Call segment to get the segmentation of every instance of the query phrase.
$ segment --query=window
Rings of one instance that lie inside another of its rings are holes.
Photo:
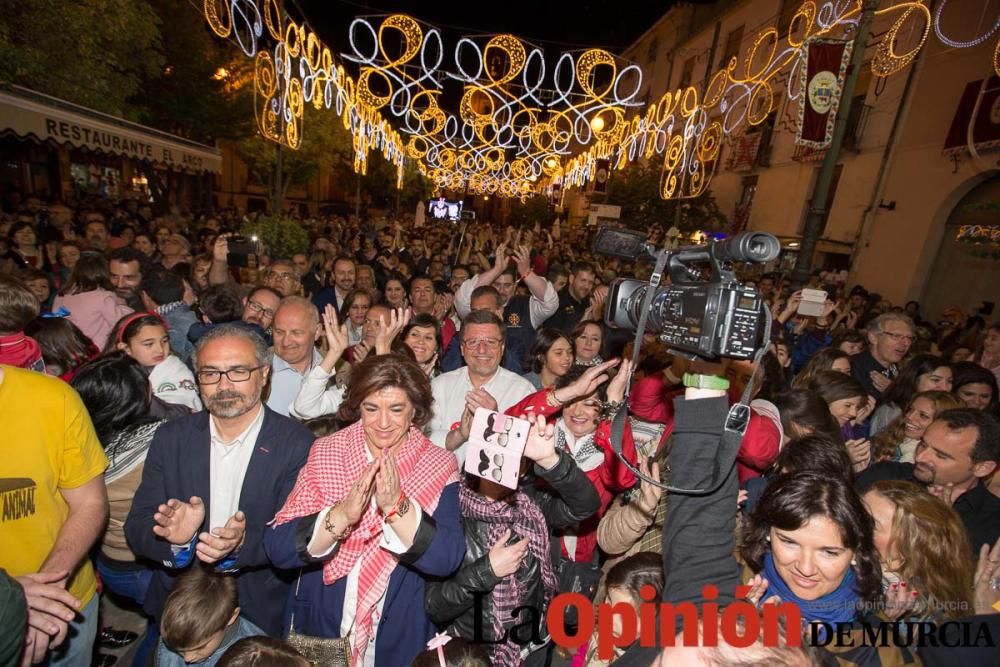
[[[696,59],[695,57],[691,57],[685,60],[682,68],[681,77],[678,86],[680,88],[684,88],[690,85],[693,75]]]
[[[745,25],[740,25],[739,27],[729,32],[726,39],[724,49],[719,64],[720,68],[725,67],[729,62],[731,58],[739,56]]]
[[[778,21],[777,27],[779,38],[788,34],[792,19],[802,4],[804,0],[784,0]]]
[[[646,60],[650,65],[655,64],[657,58],[658,52],[658,38],[654,36],[651,40],[648,46],[647,56]]]

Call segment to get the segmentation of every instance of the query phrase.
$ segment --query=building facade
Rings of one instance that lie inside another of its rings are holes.
[[[913,63],[888,78],[873,77],[871,64],[875,51],[899,13],[875,17],[853,99],[840,102],[849,107],[847,131],[828,200],[829,210],[813,266],[849,270],[849,280],[900,304],[911,299],[923,302],[925,316],[937,317],[946,306],[956,305],[970,312],[1000,297],[1000,260],[976,256],[979,248],[956,239],[964,225],[996,225],[989,203],[1000,202],[1000,152],[1000,80],[993,76],[992,50],[996,38],[971,48],[951,48],[931,34]],[[709,189],[732,222],[732,229],[766,230],[782,239],[787,263],[795,259],[823,153],[795,145],[799,101],[789,99],[786,72],[771,81],[774,94],[768,119],[756,127],[740,126],[726,136]],[[726,0],[711,5],[678,3],[621,55],[643,67],[645,99],[654,102],[666,92],[693,85],[703,91],[709,76],[735,57],[741,73],[756,36],[766,27],[777,26],[783,44],[800,0]],[[947,7],[939,24],[958,40],[986,33],[998,18],[962,3]],[[895,50],[902,53],[920,37],[920,29],[901,32]],[[993,13],[987,0],[973,0]],[[896,3],[883,0],[882,8]]]

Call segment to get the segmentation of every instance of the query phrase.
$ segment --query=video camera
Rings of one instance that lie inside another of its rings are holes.
[[[740,284],[734,273],[733,262],[763,263],[775,259],[780,251],[780,243],[773,235],[759,232],[744,232],[726,240],[668,250],[659,249],[647,243],[644,232],[602,226],[595,239],[594,250],[598,254],[632,260],[655,261],[654,279],[650,283],[633,279],[618,279],[611,284],[604,319],[609,326],[637,331],[642,320],[643,306],[649,289],[655,289],[646,316],[645,332],[657,334],[667,346],[682,354],[712,358],[723,356],[740,359],[752,359],[757,348],[766,306],[761,295],[754,289]],[[666,267],[671,285],[659,287],[660,272]]]

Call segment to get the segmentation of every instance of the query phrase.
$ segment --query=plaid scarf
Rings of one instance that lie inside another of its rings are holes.
[[[484,497],[464,484],[459,489],[459,502],[463,519],[488,523],[487,542],[491,547],[508,527],[517,535],[530,540],[528,550],[539,562],[545,591],[544,602],[545,607],[557,591],[558,581],[552,566],[548,526],[545,518],[537,504],[528,496],[520,491],[516,491],[506,499],[494,500]],[[491,619],[494,637],[501,637],[504,631],[503,618],[511,625],[511,614],[514,609],[524,603],[524,594],[531,582],[524,580],[524,567],[520,569],[512,576],[503,577],[491,593],[492,610]],[[520,664],[520,647],[515,643],[509,641],[490,646],[493,654],[493,664],[497,667],[511,667]]]
[[[280,525],[297,518],[314,514],[345,499],[353,485],[369,462],[366,452],[367,446],[361,421],[329,436],[316,440],[311,449],[307,465],[301,470],[295,487],[274,520],[273,525]],[[354,627],[354,664],[362,664],[372,631],[373,615],[397,563],[396,555],[380,547],[383,521],[374,506],[370,505],[349,536],[341,543],[336,555],[324,564],[323,579],[327,586],[349,574],[360,558],[361,565],[357,594],[357,606]],[[457,461],[452,453],[437,447],[415,427],[411,426],[406,442],[397,448],[396,458],[402,491],[426,513],[431,514],[435,511],[444,487],[458,481]]]

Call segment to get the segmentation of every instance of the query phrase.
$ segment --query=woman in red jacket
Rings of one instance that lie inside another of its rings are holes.
[[[561,553],[564,558],[581,562],[591,562],[597,547],[596,536],[597,524],[615,495],[632,487],[637,479],[613,451],[610,438],[612,420],[622,404],[631,364],[626,359],[615,377],[608,382],[608,370],[619,364],[617,359],[592,367],[575,366],[559,379],[555,389],[545,389],[530,395],[505,412],[509,415],[520,417],[530,414],[542,415],[550,420],[555,419],[557,447],[568,451],[596,488],[601,500],[599,511],[573,529],[561,531]],[[631,465],[636,466],[636,451],[630,427],[626,421],[621,450]]]

